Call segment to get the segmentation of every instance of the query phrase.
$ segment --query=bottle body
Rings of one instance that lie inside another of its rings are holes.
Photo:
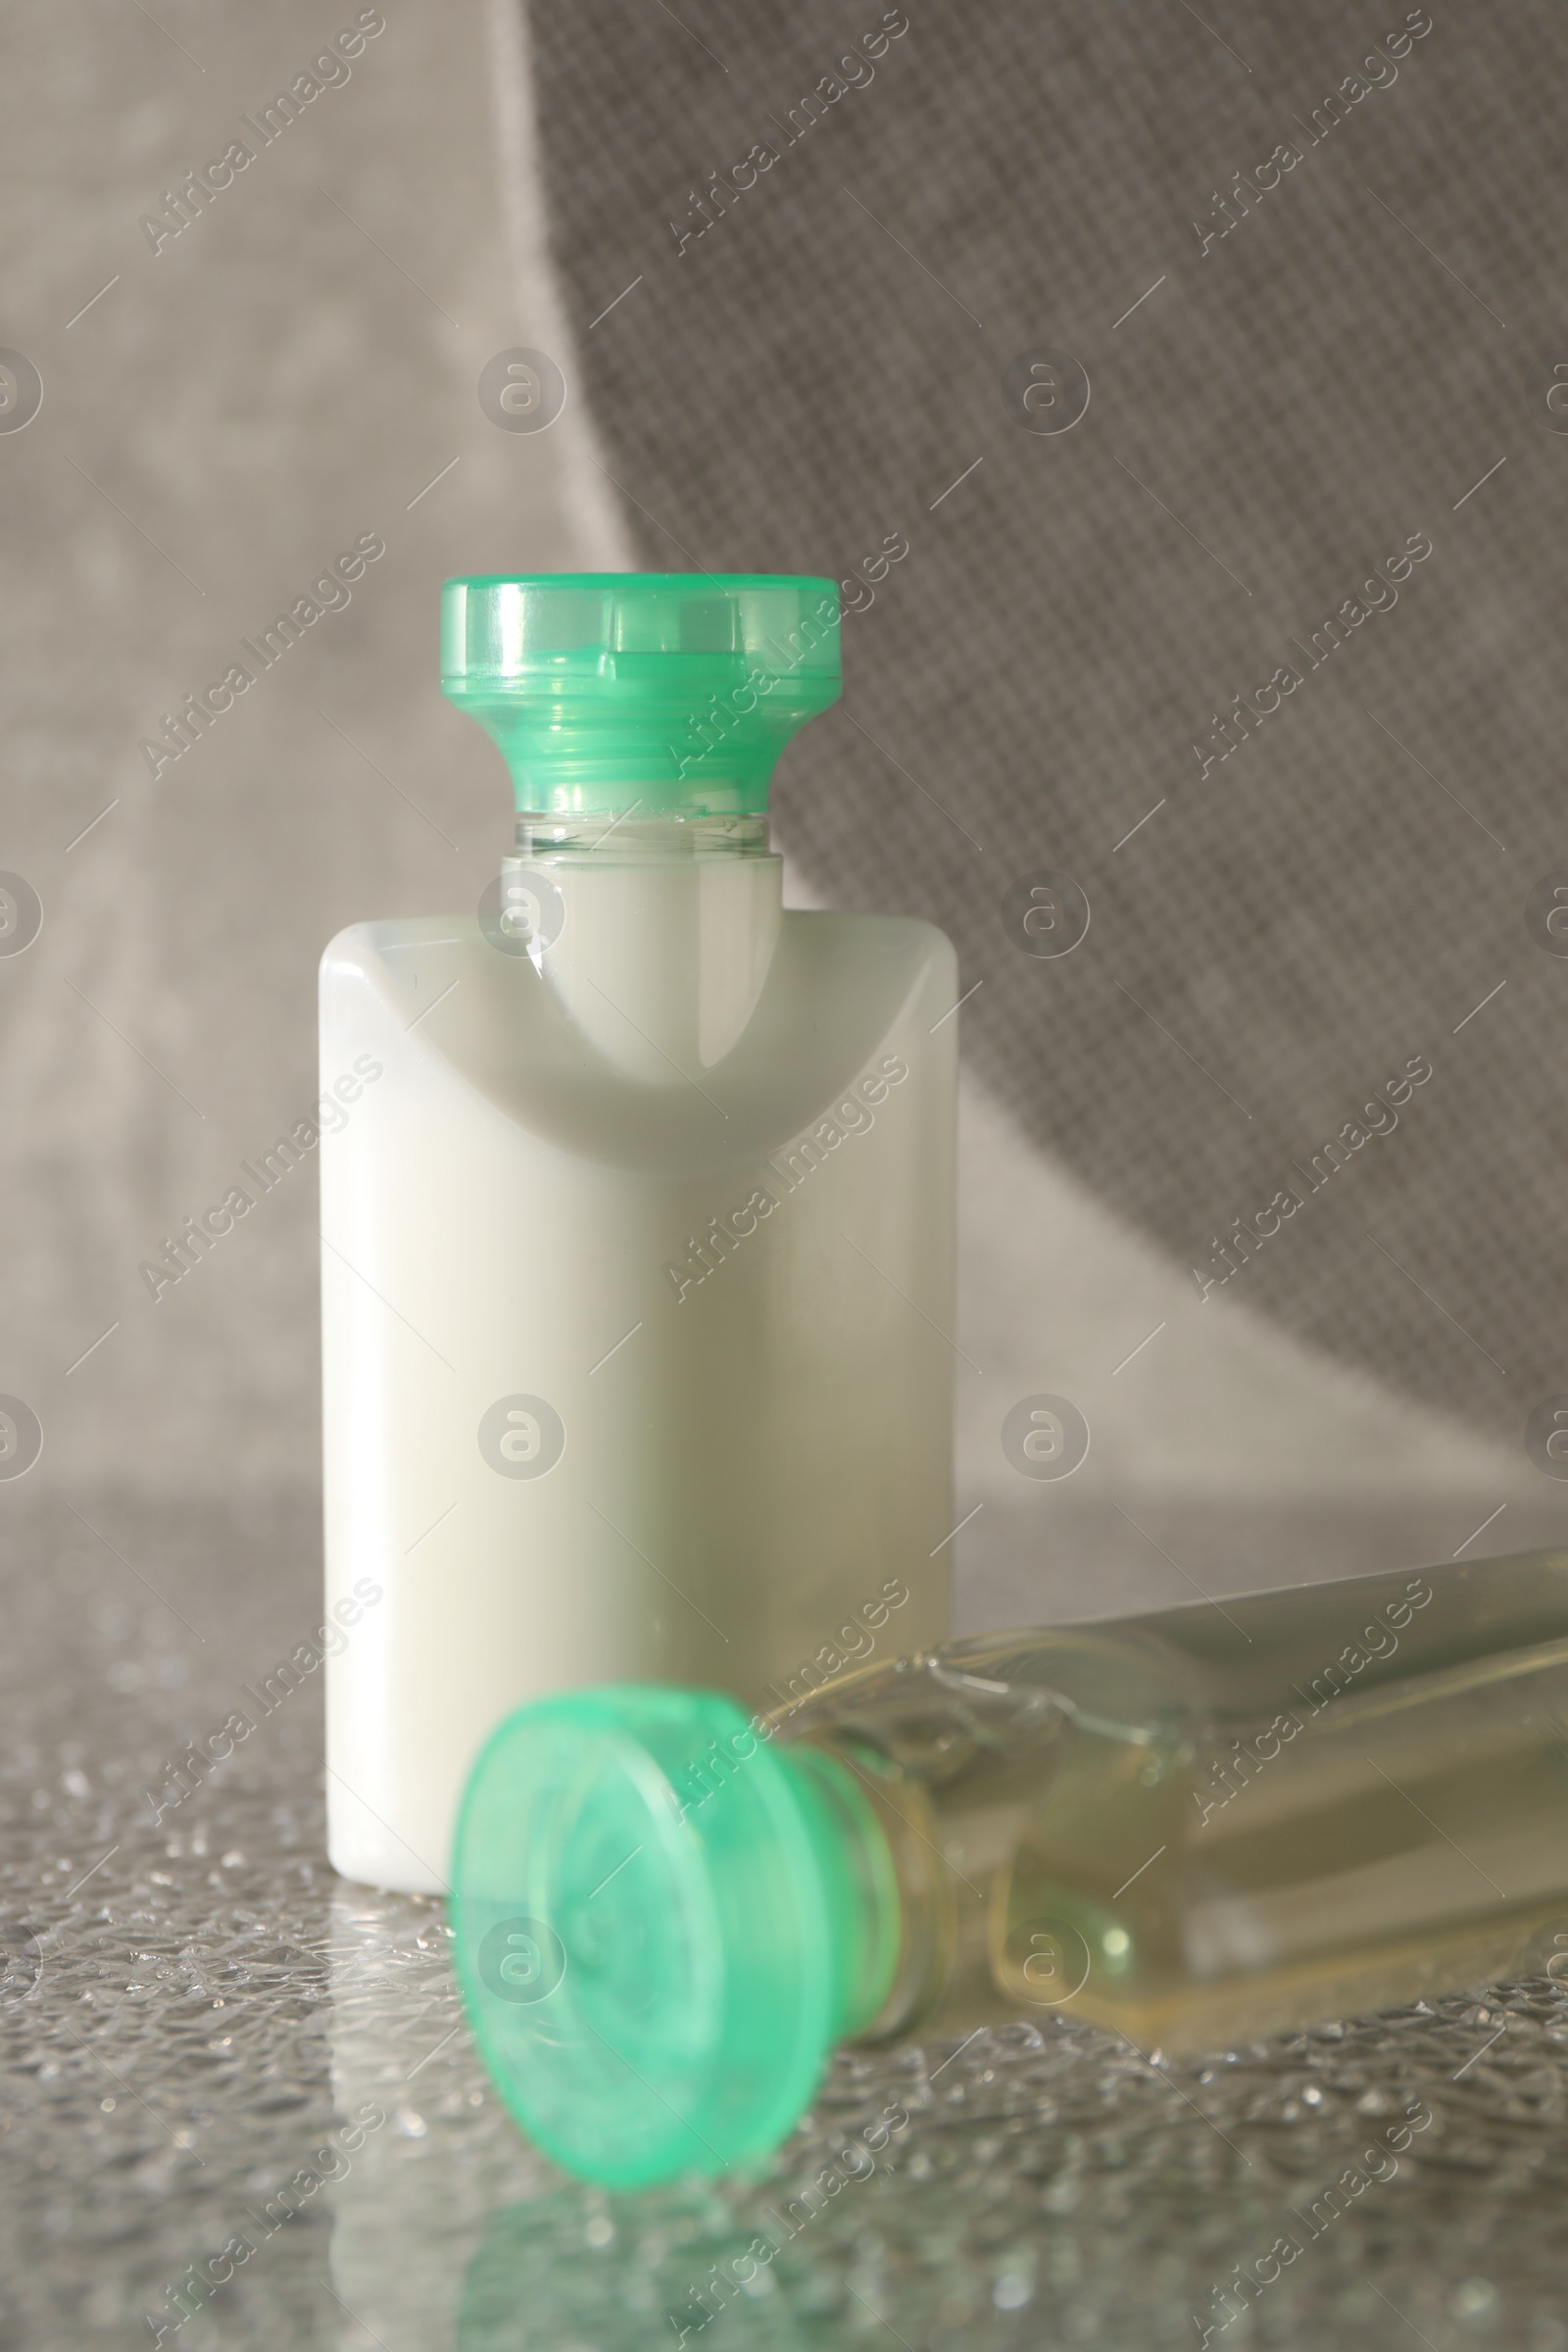
[[[556,1689],[649,1679],[704,1683],[760,1708],[791,1702],[856,1657],[918,1646],[946,1633],[951,1487],[955,1065],[955,960],[944,937],[918,921],[784,911],[761,819],[683,827],[629,818],[588,825],[523,820],[497,909],[475,918],[363,924],[334,941],[321,966],[322,1085],[367,1055],[384,1071],[321,1149],[327,1605],[368,1578],[383,1591],[328,1670],[329,1822],[333,1863],[347,1875],[422,1891],[442,1888],[460,1785],[480,1741],[511,1709]]]
[[[951,1643],[929,1656],[860,1673],[779,1723],[839,1758],[874,1799],[899,1873],[903,1948],[896,1981],[871,2034],[960,2034],[1004,2017],[1070,2013],[1163,2053],[1202,2049],[1523,1973],[1568,1971],[1568,1554],[1547,1553],[1253,1595],[1113,1622]]]

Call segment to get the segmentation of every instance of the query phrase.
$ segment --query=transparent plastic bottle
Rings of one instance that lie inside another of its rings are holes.
[[[1133,1618],[964,1641],[850,1677],[793,1709],[754,1720],[709,1694],[610,1690],[524,1710],[495,1736],[477,1764],[461,1818],[453,1903],[461,1980],[486,2060],[522,2127],[566,2169],[622,2187],[762,2156],[809,2104],[824,2055],[839,2037],[957,2036],[1012,2016],[1072,2015],[1122,2035],[1146,2052],[1189,2052],[1534,1970],[1568,1971],[1568,1552],[1544,1552],[1197,1604]]]
[[[529,1697],[614,1679],[709,1684],[761,1708],[802,1694],[855,1656],[893,1655],[947,1632],[951,1494],[956,963],[944,935],[917,919],[785,909],[764,809],[777,754],[839,691],[838,592],[827,580],[616,574],[457,580],[443,592],[443,689],[492,734],[510,762],[518,809],[514,850],[476,914],[361,923],[332,942],[321,964],[321,1091],[344,1107],[321,1146],[326,1602],[346,1637],[327,1666],[329,1852],[346,1876],[417,1891],[443,1888],[462,1781],[484,1735]]]

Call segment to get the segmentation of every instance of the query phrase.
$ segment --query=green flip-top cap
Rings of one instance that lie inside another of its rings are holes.
[[[442,601],[442,689],[454,705],[470,712],[498,744],[511,768],[518,810],[579,814],[621,812],[636,803],[646,813],[731,814],[762,810],[776,759],[794,733],[840,692],[839,594],[825,577],[628,573],[483,575],[448,580]]]
[[[612,2188],[639,2188],[691,2172],[712,2176],[770,2152],[807,2110],[833,2042],[870,2022],[886,1999],[898,1957],[900,1919],[893,1857],[859,1783],[836,1758],[804,1742],[773,1741],[728,1697],[639,1684],[556,1695],[523,1708],[492,1735],[469,1778],[456,1835],[451,1902],[459,1977],[482,2055],[510,2110],[532,2139],[564,2169]]]

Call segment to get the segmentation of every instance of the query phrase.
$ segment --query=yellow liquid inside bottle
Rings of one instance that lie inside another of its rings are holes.
[[[1568,1553],[1550,1552],[1266,1593],[1109,1622],[971,1640],[842,1682],[777,1721],[780,1733],[825,1746],[872,1795],[897,1865],[903,1918],[898,1978],[871,2033],[961,2034],[1004,2017],[1057,2012],[1090,2020],[1149,2050],[1193,2051],[1522,1973],[1568,1970]]]

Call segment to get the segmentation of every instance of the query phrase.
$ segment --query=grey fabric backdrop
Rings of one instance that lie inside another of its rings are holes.
[[[1246,66],[1176,0],[1129,12],[921,13],[793,145],[789,114],[879,13],[520,11],[514,0],[400,0],[340,79],[156,254],[139,222],[360,13],[170,0],[109,20],[74,0],[6,29],[13,107],[0,171],[14,239],[0,331],[43,375],[42,411],[0,438],[8,661],[0,861],[41,896],[41,936],[0,962],[0,1385],[43,1419],[37,1473],[0,1486],[5,1520],[43,1505],[111,1577],[159,1570],[95,1494],[308,1508],[318,1468],[315,1171],[307,1164],[156,1304],[136,1270],[313,1100],[315,962],[335,928],[365,916],[473,906],[509,834],[501,762],[436,690],[435,594],[447,571],[626,564],[850,564],[907,541],[846,625],[850,699],[786,757],[777,832],[822,899],[935,912],[965,956],[958,1460],[960,1584],[1008,1615],[1172,1591],[1170,1557],[1240,1584],[1555,1535],[1568,1492],[1525,1458],[1518,1428],[1553,1365],[1552,1010],[1566,972],[1524,932],[1526,883],[1550,862],[1550,505],[1568,446],[1543,427],[1542,324],[1511,299],[1547,275],[1562,176],[1543,132],[1533,179],[1523,126],[1559,69],[1546,20],[1447,15],[1313,148],[1298,129],[1371,41],[1344,11],[1296,22],[1290,61],[1204,10]],[[1200,1306],[1183,1260],[1352,1110],[1366,1083],[1424,1050],[1435,1077],[1244,1272]],[[1197,782],[1190,734],[1418,526],[1435,554],[1242,751]],[[136,743],[367,529],[388,552],[201,743],[153,780]],[[1096,1432],[1090,1460],[1066,1488],[1021,1480],[998,1443],[1006,1409],[1042,1389],[1072,1395]],[[1011,877],[1043,865],[1073,872],[1094,901],[1089,937],[1064,960],[1018,954],[1000,914]],[[1094,383],[1089,412],[1064,435],[1024,432],[1000,379],[1041,340],[1078,353]],[[569,396],[549,432],[502,432],[476,393],[493,355],[521,343],[559,357]],[[1189,220],[1224,173],[1295,135],[1303,161],[1202,260]],[[780,160],[700,238],[692,180],[768,138]],[[1505,331],[1361,191],[1380,192],[1510,323]],[[1507,845],[1506,856],[1359,713],[1366,705]],[[1508,1371],[1502,1376],[1361,1237],[1368,1229]],[[1291,1323],[1342,1350],[1343,1371],[1291,1337]],[[1455,1408],[1403,1403],[1382,1370]]]
[[[1568,348],[1560,265],[1568,209],[1559,134],[1568,29],[1544,5],[1413,9],[1358,5],[1045,7],[702,0],[672,11],[590,0],[535,10],[539,111],[553,236],[581,318],[589,392],[650,564],[852,570],[895,533],[909,549],[846,624],[847,703],[787,767],[779,822],[811,876],[842,902],[919,908],[959,942],[969,1054],[1036,1139],[1182,1258],[1216,1273],[1209,1241],[1291,1188],[1304,1202],[1228,1285],[1232,1297],[1521,1447],[1525,1415],[1568,1380],[1562,1049],[1568,967],[1526,920],[1531,889],[1568,868],[1562,779],[1561,549],[1568,455],[1545,401],[1551,359]],[[1092,905],[1088,938],[1056,959],[1019,953],[1007,894],[1042,868],[1066,873]],[[1028,430],[1014,370],[1044,348],[1081,364],[1092,397],[1068,431]],[[1298,1168],[1413,1056],[1433,1073],[1313,1194]],[[1417,534],[1426,556],[1311,666],[1311,633]],[[1287,665],[1302,677],[1223,760],[1212,714]],[[1269,192],[1217,199],[1259,166]]]
[[[316,963],[334,931],[369,915],[474,905],[510,834],[510,797],[500,761],[436,690],[438,584],[454,569],[624,562],[626,547],[585,445],[580,402],[542,440],[496,431],[474,398],[479,369],[499,347],[564,332],[538,223],[517,17],[475,0],[378,11],[386,27],[254,160],[155,253],[140,223],[317,57],[362,11],[278,0],[262,15],[189,0],[113,15],[71,0],[59,12],[5,27],[8,109],[0,182],[17,236],[7,261],[0,345],[20,350],[43,376],[42,410],[0,439],[6,645],[0,867],[25,876],[44,907],[37,942],[0,959],[0,1173],[8,1214],[0,1255],[0,1389],[29,1401],[46,1430],[38,1474],[3,1490],[8,1514],[41,1492],[82,1503],[93,1486],[251,1497],[318,1482],[316,1174],[310,1163],[156,1305],[136,1269],[315,1100]],[[387,553],[198,744],[153,778],[137,746],[367,530]]]

